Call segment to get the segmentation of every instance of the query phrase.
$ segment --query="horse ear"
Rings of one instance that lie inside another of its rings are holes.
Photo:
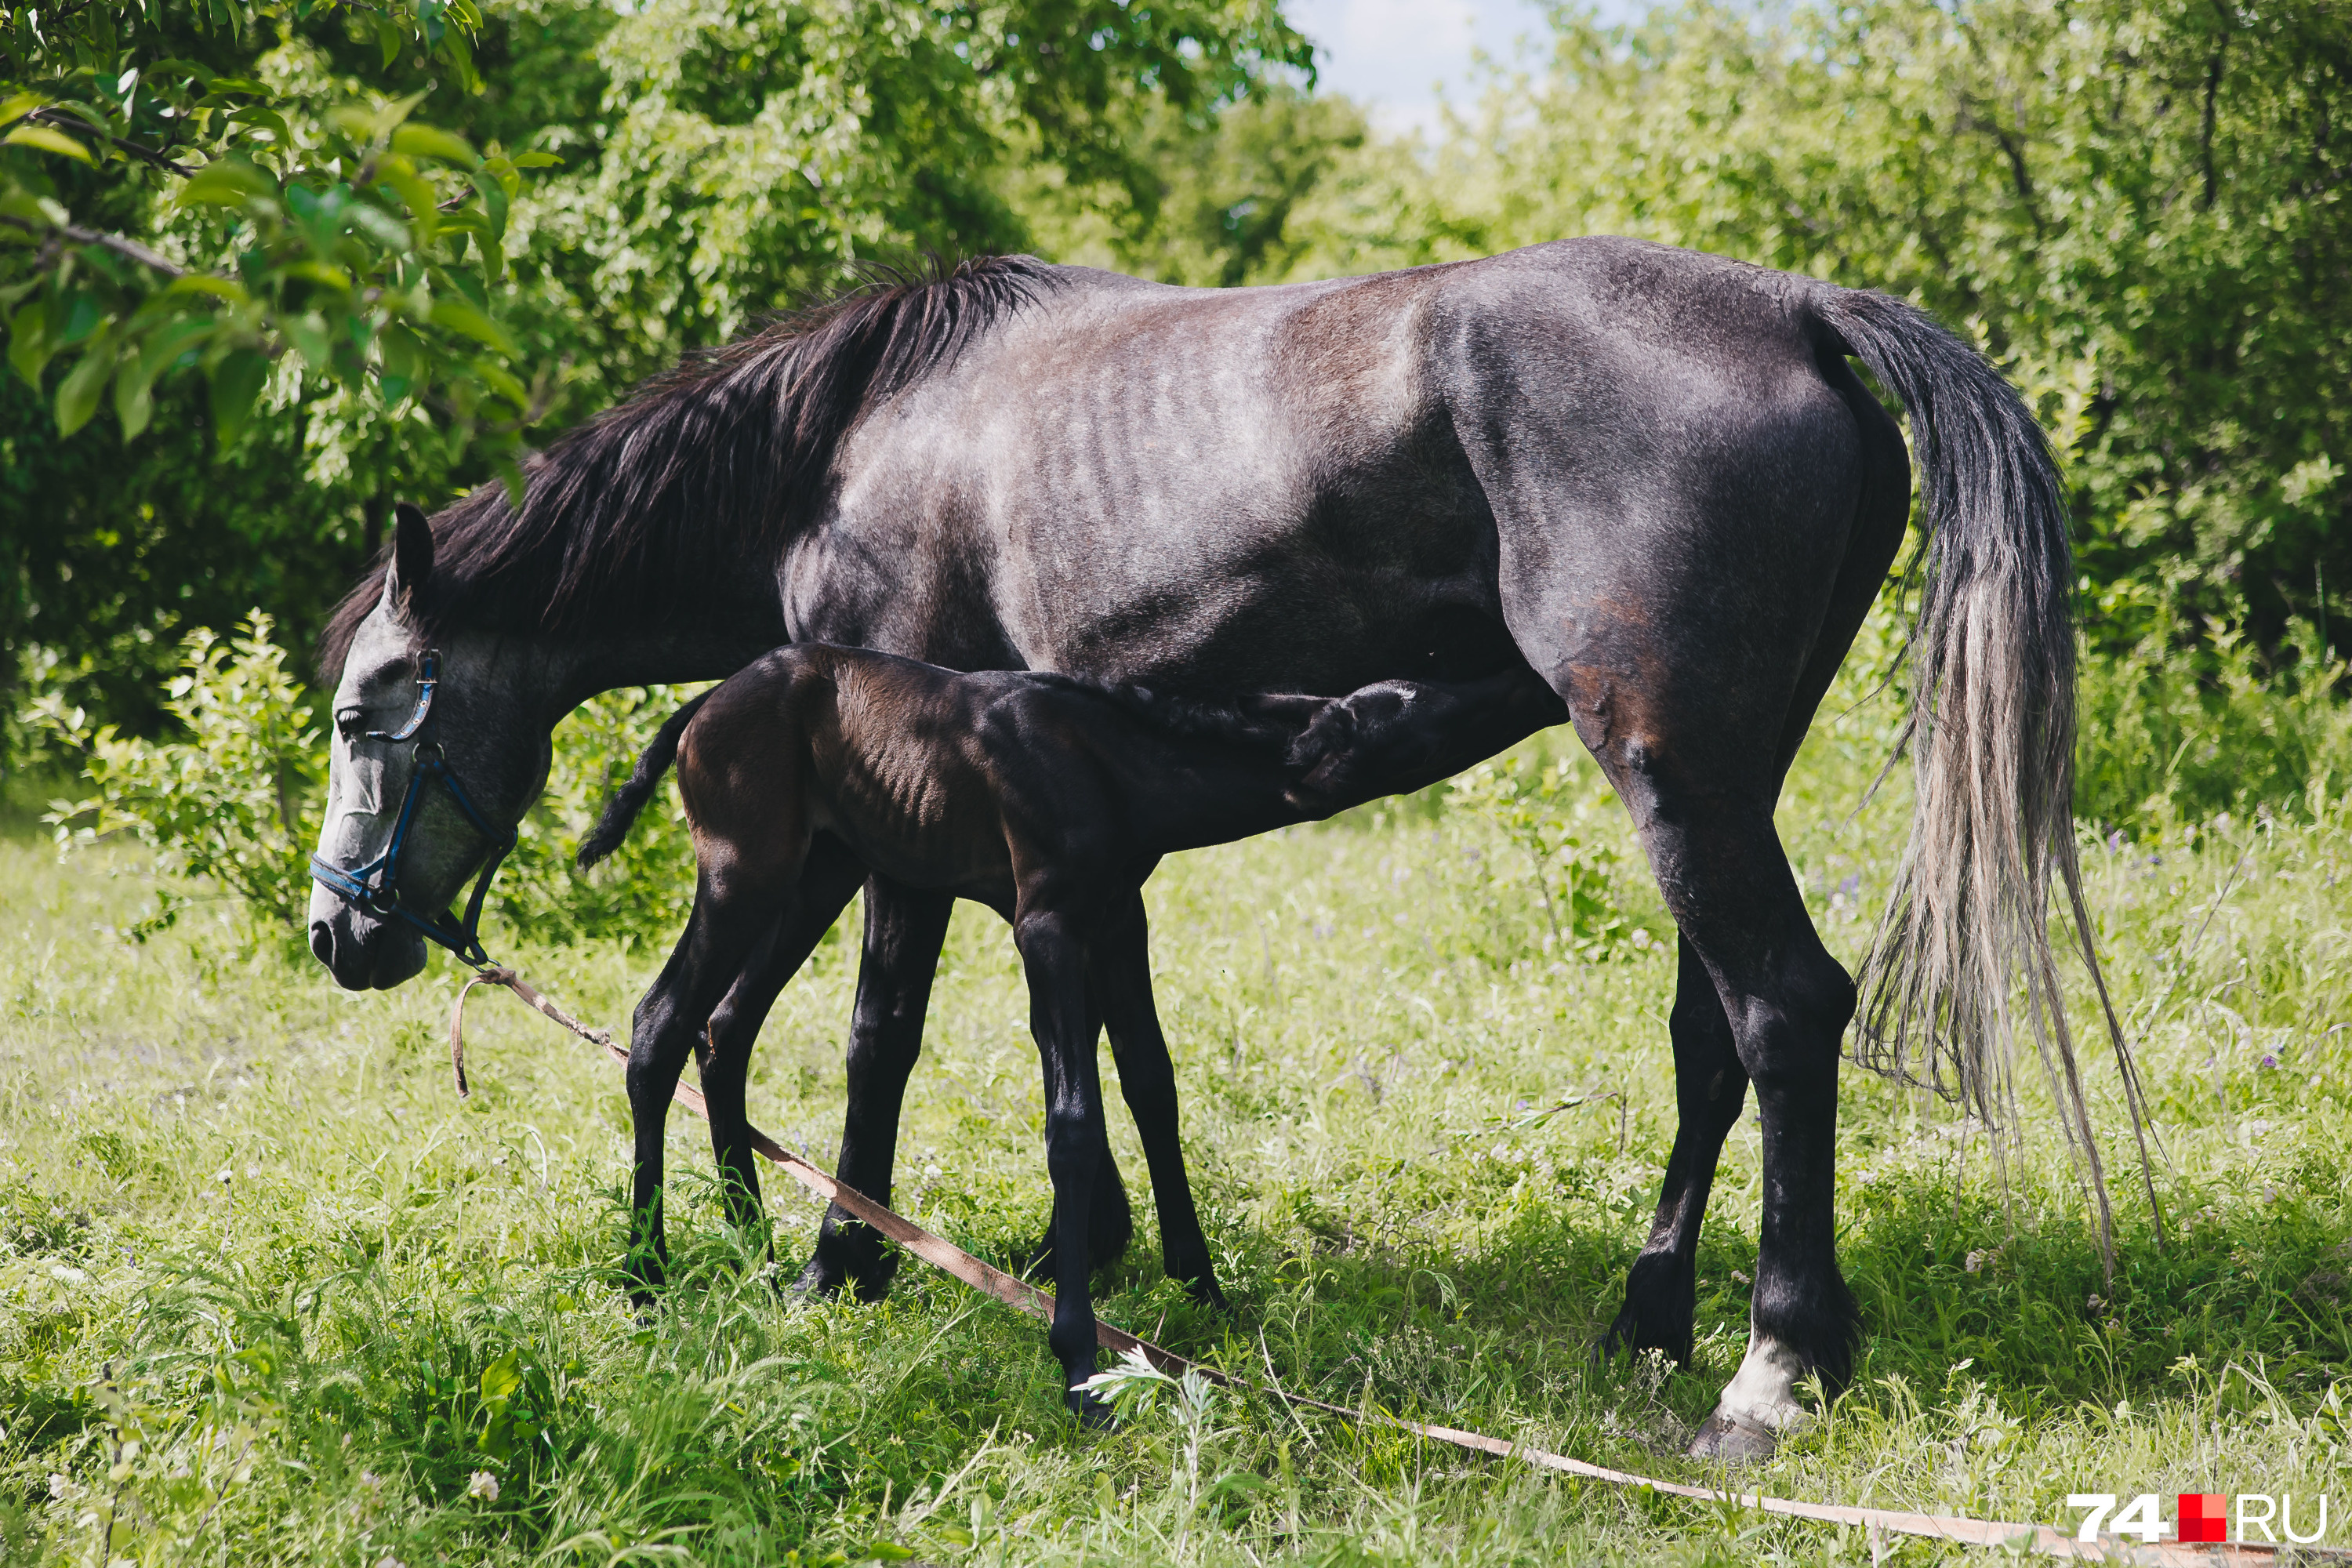
[[[386,580],[386,596],[395,614],[406,618],[414,612],[417,595],[430,575],[433,563],[433,541],[426,514],[411,503],[402,502],[396,508],[393,556]]]

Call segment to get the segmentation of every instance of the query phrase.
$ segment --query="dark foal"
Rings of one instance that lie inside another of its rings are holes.
[[[743,1102],[748,1053],[761,1016],[807,954],[806,942],[779,943],[802,905],[873,875],[987,904],[1011,922],[1027,980],[1045,1089],[1047,1163],[1055,1195],[1049,1248],[1057,1305],[1049,1335],[1074,1410],[1091,1417],[1099,1408],[1076,1388],[1094,1372],[1095,1328],[1087,1283],[1100,1236],[1093,1208],[1108,1161],[1095,1044],[1113,1004],[1150,1012],[1148,974],[1106,973],[1095,954],[1120,963],[1141,952],[1128,928],[1141,915],[1140,889],[1163,855],[1320,817],[1376,794],[1433,781],[1475,733],[1526,729],[1525,712],[1557,701],[1541,683],[1518,673],[1464,686],[1385,681],[1340,699],[1268,694],[1215,705],[1030,671],[962,674],[872,651],[803,644],[776,650],[687,706],[666,725],[581,852],[586,865],[615,846],[674,758],[698,855],[698,893],[687,931],[635,1014],[628,1076],[636,1153],[632,1264],[642,1295],[662,1282],[663,1125],[686,1057],[708,1033],[704,1074],[715,1149],[739,1217],[758,1212]],[[1200,1294],[1214,1296],[1213,1276],[1181,1164],[1172,1073],[1156,1022],[1127,1017],[1121,1068],[1146,1145],[1172,1268]],[[1110,1234],[1124,1244],[1124,1198]],[[713,1016],[732,991],[731,1017]]]

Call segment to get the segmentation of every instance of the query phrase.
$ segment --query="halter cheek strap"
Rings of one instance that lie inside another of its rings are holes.
[[[381,855],[359,868],[345,869],[314,853],[309,858],[311,878],[353,906],[380,918],[399,919],[478,971],[494,966],[479,940],[478,926],[487,894],[499,867],[518,841],[515,828],[499,829],[477,805],[447,763],[440,744],[428,741],[416,743],[414,764],[389,842]],[[490,844],[490,851],[469,895],[462,921],[447,909],[428,919],[406,907],[398,887],[401,856],[425,791],[437,783],[469,823]],[[429,715],[437,688],[438,651],[427,649],[420,659],[418,704],[398,731],[368,731],[369,740],[401,743],[416,734]]]

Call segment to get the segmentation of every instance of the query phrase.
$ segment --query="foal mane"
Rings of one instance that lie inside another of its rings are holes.
[[[484,484],[433,518],[434,567],[416,606],[427,635],[460,623],[517,632],[577,631],[593,623],[640,624],[771,567],[788,524],[820,493],[840,441],[879,403],[952,362],[975,337],[1055,283],[1054,270],[1032,257],[994,255],[908,271],[869,267],[861,284],[819,306],[782,317],[716,348],[693,353],[525,461],[526,499],[518,511],[499,483]],[[320,667],[328,680],[338,679],[354,634],[381,595],[385,566],[378,562],[337,607],[321,639]]]

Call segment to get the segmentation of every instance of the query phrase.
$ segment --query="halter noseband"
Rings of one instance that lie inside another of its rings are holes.
[[[478,925],[487,893],[497,870],[518,839],[516,829],[498,830],[476,805],[447,763],[439,742],[426,740],[416,743],[411,774],[384,853],[362,866],[346,870],[313,853],[309,859],[312,879],[362,910],[380,918],[399,918],[478,970],[494,966],[478,938]],[[493,846],[469,897],[462,923],[447,909],[428,921],[402,903],[398,884],[401,853],[428,783],[439,783],[472,826]],[[418,703],[397,731],[368,731],[368,740],[394,743],[406,742],[419,732],[430,714],[438,685],[438,651],[427,648],[420,658]]]

